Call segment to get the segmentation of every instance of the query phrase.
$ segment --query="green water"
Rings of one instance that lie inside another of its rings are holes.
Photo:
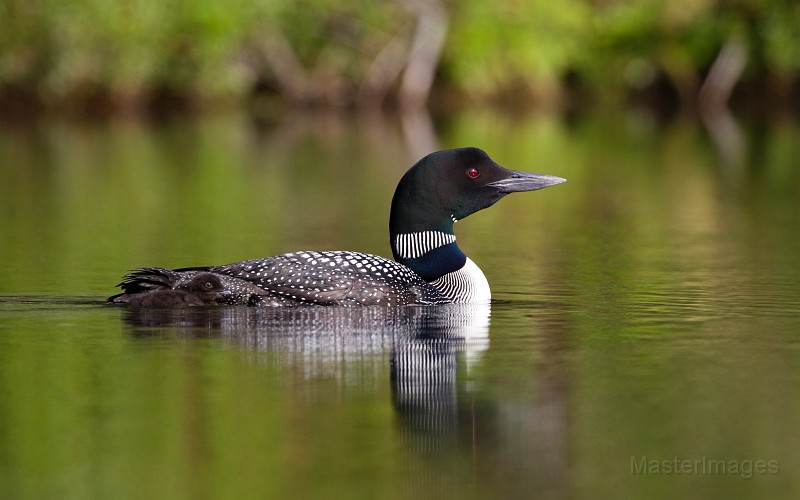
[[[798,123],[742,124],[736,147],[720,145],[702,124],[687,119],[660,126],[641,113],[593,115],[566,122],[550,117],[512,118],[473,111],[436,122],[436,137],[416,123],[351,117],[292,117],[260,127],[237,115],[155,124],[130,123],[82,124],[55,122],[0,127],[0,495],[4,498],[677,498],[796,498],[800,493],[800,131]],[[126,270],[143,265],[175,267],[224,263],[301,249],[348,249],[388,255],[388,207],[397,179],[434,142],[439,148],[479,145],[504,167],[564,176],[569,182],[534,193],[516,194],[456,225],[460,247],[484,270],[495,296],[490,309],[466,307],[342,310],[266,311],[234,308],[140,313],[100,305]]]

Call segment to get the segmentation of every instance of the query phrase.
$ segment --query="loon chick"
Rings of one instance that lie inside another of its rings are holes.
[[[185,268],[170,271],[157,268],[142,268],[127,276],[120,286],[124,292],[109,299],[114,302],[126,302],[125,297],[149,289],[148,284],[154,280],[153,271],[175,273],[179,281],[200,272],[209,272],[234,279],[236,284],[247,283],[256,286],[253,293],[238,293],[224,303],[263,306],[286,306],[306,304],[354,306],[379,304],[386,305],[465,303],[488,302],[492,296],[484,273],[457,246],[453,228],[455,222],[492,205],[509,193],[536,190],[564,182],[563,178],[505,169],[497,164],[482,150],[475,148],[462,148],[431,153],[419,161],[401,178],[393,197],[389,224],[391,245],[394,261],[378,256],[348,251],[302,251],[218,266]]]
[[[191,275],[187,280],[180,276],[171,275],[178,280],[171,283],[167,281],[160,282],[149,280],[150,287],[144,286],[144,282],[138,284],[142,291],[134,292],[127,291],[109,298],[106,302],[127,304],[134,306],[170,308],[174,307],[215,305],[224,302],[232,294],[225,287],[220,276],[209,272],[202,272]],[[153,272],[158,268],[152,268]],[[152,276],[158,276],[157,272]]]
[[[204,268],[171,270],[157,267],[148,267],[135,270],[123,277],[123,281],[118,286],[123,289],[123,293],[115,295],[106,300],[110,303],[126,303],[128,295],[135,294],[159,292],[159,293],[175,289],[185,289],[190,281],[202,274],[204,278],[208,279],[213,277],[212,282],[215,286],[219,281],[222,293],[217,303],[232,305],[253,305],[260,302],[256,295],[268,293],[254,283],[226,275],[207,272]]]

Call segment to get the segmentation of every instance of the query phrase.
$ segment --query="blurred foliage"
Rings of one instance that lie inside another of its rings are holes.
[[[414,56],[414,41],[425,21],[425,6],[440,6],[438,0],[355,1],[327,0],[231,0],[225,3],[208,0],[135,0],[111,3],[99,0],[0,0],[0,88],[6,101],[22,93],[48,105],[105,99],[109,102],[138,105],[160,94],[192,98],[225,98],[246,96],[256,91],[278,94],[287,98],[341,105],[352,105],[379,72],[388,83],[381,95],[393,95],[405,64]],[[451,1],[441,4],[446,11],[447,35],[434,89],[478,101],[521,91],[543,101],[556,98],[576,85],[592,96],[624,96],[664,82],[682,96],[696,92],[724,44],[733,39],[745,47],[748,60],[743,80],[786,89],[797,83],[800,72],[800,4],[793,0],[564,0],[560,2],[504,0],[489,3],[477,0]]]

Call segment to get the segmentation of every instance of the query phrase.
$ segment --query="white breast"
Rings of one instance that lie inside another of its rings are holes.
[[[449,273],[430,283],[437,288],[447,297],[455,303],[488,303],[491,299],[491,292],[487,279],[480,269],[471,259],[467,258],[464,266],[459,270]]]

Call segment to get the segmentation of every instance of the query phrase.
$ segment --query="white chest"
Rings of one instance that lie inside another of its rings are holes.
[[[464,266],[459,270],[449,273],[430,283],[437,288],[447,297],[455,303],[488,303],[491,299],[491,292],[487,279],[481,270],[471,259],[467,258]]]

